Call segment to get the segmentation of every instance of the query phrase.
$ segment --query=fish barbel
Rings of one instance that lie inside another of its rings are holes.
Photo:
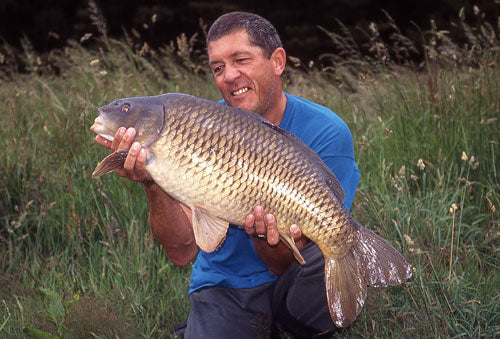
[[[304,235],[317,244],[324,256],[326,292],[330,314],[336,326],[345,327],[355,320],[363,306],[368,285],[377,287],[399,285],[411,277],[411,268],[402,255],[378,235],[360,225],[343,206],[344,193],[336,177],[317,155],[299,139],[269,122],[257,114],[184,94],[168,93],[156,96],[119,99],[98,109],[99,114],[90,130],[110,141],[119,127],[134,127],[137,133],[135,138],[147,151],[146,170],[158,186],[171,196],[192,210],[193,229],[197,245],[205,252],[213,252],[223,243],[229,223],[244,226],[245,218],[257,204],[276,217],[280,239],[290,247],[299,262],[305,263],[289,233],[289,226],[297,224]],[[122,167],[129,150],[117,150],[100,162],[93,173],[93,178]]]

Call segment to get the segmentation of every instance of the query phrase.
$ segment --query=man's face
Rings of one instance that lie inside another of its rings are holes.
[[[255,112],[261,115],[265,116],[276,102],[281,92],[281,82],[280,75],[274,70],[272,60],[265,57],[261,48],[250,44],[246,30],[240,30],[222,37],[208,44],[209,63],[214,75],[216,84],[227,104],[231,106]]]

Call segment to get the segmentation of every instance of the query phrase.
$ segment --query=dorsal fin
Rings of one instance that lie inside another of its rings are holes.
[[[271,123],[265,119],[257,115],[258,120],[265,126],[274,130],[281,134],[285,137],[297,147],[302,150],[311,155],[311,157],[315,162],[322,175],[322,178],[338,200],[343,204],[345,200],[345,195],[343,189],[338,180],[331,170],[315,152],[309,147],[300,139],[290,132],[283,129]]]
[[[345,195],[343,189],[338,180],[329,167],[323,162],[321,162],[321,166],[323,177],[326,183],[330,188],[333,193],[338,200],[343,204],[345,200]]]
[[[268,128],[280,134],[290,142],[297,149],[303,152],[302,155],[309,155],[316,165],[325,183],[330,189],[336,198],[343,204],[345,200],[344,192],[338,180],[330,169],[313,150],[309,147],[301,140],[293,134],[273,124],[261,116],[253,112],[228,106],[227,104],[222,104],[226,109],[230,109],[232,114],[244,116],[245,118],[253,120],[261,124],[264,128]],[[214,103],[208,100],[196,98],[199,101],[205,101],[211,105]]]

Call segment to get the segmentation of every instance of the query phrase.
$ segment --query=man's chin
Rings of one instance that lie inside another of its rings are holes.
[[[244,110],[250,111],[254,112],[255,111],[255,107],[252,105],[247,104],[243,102],[231,101],[229,104],[230,106]]]
[[[245,110],[252,111],[256,108],[256,103],[255,105],[253,98],[249,95],[251,94],[247,92],[237,96],[232,96],[227,99],[226,98],[226,103],[231,106],[237,108]]]

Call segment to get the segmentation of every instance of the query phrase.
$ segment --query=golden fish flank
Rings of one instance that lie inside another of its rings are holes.
[[[325,278],[330,315],[337,326],[344,327],[354,321],[361,310],[366,296],[367,285],[376,286],[399,285],[411,277],[411,268],[400,253],[380,237],[359,224],[343,206],[344,194],[338,181],[331,171],[312,150],[291,134],[271,124],[256,114],[187,95],[171,93],[152,97],[140,97],[120,99],[100,108],[98,117],[90,130],[101,135],[112,135],[121,126],[134,128],[138,131],[136,139],[147,149],[147,172],[162,189],[176,199],[191,208],[193,215],[193,229],[198,246],[207,253],[216,250],[224,240],[229,223],[243,225],[245,218],[256,205],[263,205],[266,211],[275,215],[281,239],[290,247],[299,262],[304,262],[288,232],[290,225],[297,224],[304,235],[319,246],[325,259]],[[122,167],[128,150],[120,150],[111,154],[98,164],[92,176],[98,176]]]

